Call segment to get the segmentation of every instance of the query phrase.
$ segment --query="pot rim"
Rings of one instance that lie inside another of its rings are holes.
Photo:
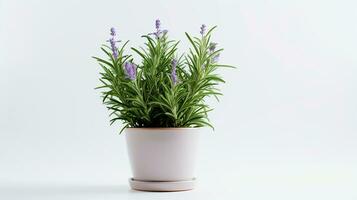
[[[128,127],[123,130],[196,130],[204,128],[205,127]]]

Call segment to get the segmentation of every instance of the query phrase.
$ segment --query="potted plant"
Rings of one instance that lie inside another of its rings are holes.
[[[111,124],[119,120],[124,124],[120,132],[125,132],[128,150],[133,176],[129,181],[132,189],[155,191],[176,191],[193,189],[195,181],[194,170],[197,144],[201,127],[208,126],[213,128],[208,119],[207,113],[212,110],[205,102],[206,98],[213,96],[218,99],[221,94],[216,85],[225,81],[215,72],[218,68],[231,66],[219,64],[218,59],[222,49],[217,49],[217,43],[211,42],[211,33],[216,27],[211,28],[207,32],[205,24],[200,27],[200,34],[197,38],[185,33],[187,38],[192,46],[188,54],[178,55],[177,50],[179,42],[168,38],[168,31],[161,28],[160,20],[156,20],[154,32],[142,36],[146,41],[144,47],[130,49],[142,58],[140,63],[135,63],[132,55],[126,54],[124,50],[129,41],[123,43],[117,39],[115,29],[111,28],[110,32],[109,45],[103,45],[101,49],[106,55],[106,59],[94,57],[102,68],[100,80],[102,84],[97,88],[102,90],[103,102],[110,111]]]

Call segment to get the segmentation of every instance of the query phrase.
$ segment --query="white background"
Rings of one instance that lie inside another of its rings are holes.
[[[51,1],[19,1],[1,0],[0,5],[0,199],[201,199],[357,199],[357,55],[356,3],[352,1],[301,0],[297,1],[238,1],[230,0],[208,1],[87,1],[73,0]],[[98,78],[99,66],[90,56],[101,55],[99,47],[108,38],[110,26],[117,27],[120,40],[131,40],[130,45],[136,47],[143,44],[140,35],[153,31],[155,18],[160,18],[164,27],[168,29],[170,37],[182,41],[180,47],[183,52],[189,47],[183,32],[198,34],[201,23],[219,26],[213,37],[225,51],[221,57],[221,62],[238,66],[238,70],[223,70],[222,74],[228,82],[221,88],[225,95],[219,104],[213,103],[215,110],[209,115],[216,128],[214,134],[210,129],[202,136],[197,174],[200,181],[196,191],[173,193],[145,193],[130,190],[127,183],[130,173],[124,137],[117,134],[121,124],[109,126],[108,112],[101,103],[99,91],[92,89],[99,84]]]

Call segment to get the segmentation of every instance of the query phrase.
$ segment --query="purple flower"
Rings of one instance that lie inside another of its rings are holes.
[[[161,32],[154,32],[153,35],[155,35],[156,39],[159,39],[160,37]]]
[[[210,53],[214,52],[217,45],[217,43],[211,42],[209,45],[209,49]]]
[[[118,55],[116,44],[117,40],[116,42],[114,38],[115,37],[109,39],[109,41],[111,46],[112,54],[115,59],[117,59]]]
[[[126,77],[130,79],[131,80],[135,80],[136,76],[136,65],[133,63],[129,62],[125,62],[124,66],[126,75]]]
[[[155,26],[157,30],[160,30],[161,23],[159,19],[158,18],[155,22]]]
[[[149,33],[149,35],[155,35],[156,39],[159,39],[161,36],[161,34],[165,34],[163,35],[167,34],[168,30],[161,30],[161,22],[158,18],[155,22],[155,25],[156,31],[152,33]]]
[[[113,57],[116,59],[118,58],[118,48],[117,50],[116,43],[121,41],[117,40],[115,40],[116,32],[115,28],[112,27],[110,30],[110,34],[112,37],[108,40],[107,40],[110,44],[112,52]]]
[[[200,29],[200,34],[203,36],[205,34],[206,30],[206,25],[204,24],[202,24],[200,28],[201,30]]]
[[[173,82],[174,85],[176,85],[177,81],[177,76],[176,72],[177,60],[175,59],[173,59],[171,63],[172,69],[171,74],[171,78]]]
[[[110,30],[111,33],[109,33],[113,36],[117,35],[116,34],[116,31],[114,27],[113,26]]]
[[[214,53],[215,49],[216,49],[217,43],[211,42],[209,45],[209,53],[212,53],[210,54]],[[213,63],[217,63],[219,59],[220,54],[217,54],[211,58],[211,60]]]
[[[214,58],[213,56],[211,61],[214,63],[217,63],[219,59],[220,55],[221,54],[219,54],[215,55]]]

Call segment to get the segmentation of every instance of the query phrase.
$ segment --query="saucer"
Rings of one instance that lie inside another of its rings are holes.
[[[195,185],[196,180],[194,177],[192,180],[176,181],[148,181],[136,180],[130,177],[129,182],[129,183],[132,189],[136,190],[147,191],[154,191],[167,192],[182,191],[191,190],[193,189]]]

